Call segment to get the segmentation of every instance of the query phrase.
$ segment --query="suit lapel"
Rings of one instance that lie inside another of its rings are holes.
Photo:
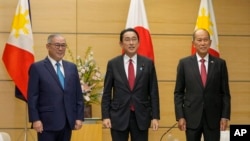
[[[47,57],[44,61],[44,65],[45,67],[49,72],[55,80],[59,86],[63,89],[60,83],[59,79],[53,66],[53,63],[52,65],[48,58]]]
[[[193,70],[193,75],[194,73],[195,77],[199,83],[202,88],[204,88],[204,86],[203,86],[200,74],[199,67],[199,62],[198,64],[196,55],[193,55],[192,58],[192,62],[193,68],[192,66]]]
[[[67,82],[71,82],[69,80],[70,77],[67,75],[71,74],[68,72],[73,71],[75,70],[70,70],[70,68],[68,64],[69,63],[67,63],[64,61],[62,61],[64,72],[64,81],[65,79],[64,85],[64,89],[66,89],[67,85],[68,87]]]
[[[209,81],[213,79],[212,77],[214,76],[212,75],[214,71],[215,67],[215,62],[216,64],[215,59],[213,56],[209,55],[208,67],[208,71],[206,85],[207,87],[207,83],[208,85]]]
[[[145,65],[141,56],[137,55],[137,62],[136,73],[135,84],[134,88],[135,90],[137,83],[138,85],[138,82],[140,79],[142,75],[144,67],[146,67],[143,65]]]
[[[117,66],[119,67],[117,67],[120,74],[121,78],[126,86],[127,86],[127,87],[130,91],[130,88],[127,76],[125,70],[126,69],[128,68],[124,68],[124,64],[123,57],[122,55],[119,59],[118,57]],[[136,87],[138,82],[142,76],[144,67],[145,63],[144,65],[143,58],[141,56],[137,55],[137,61],[136,70],[135,85],[133,91]]]
[[[127,68],[124,68],[124,66],[123,55],[121,55],[118,59],[117,61],[118,71],[120,75],[120,76],[124,83],[127,87],[129,89],[130,89],[127,77],[125,70]]]

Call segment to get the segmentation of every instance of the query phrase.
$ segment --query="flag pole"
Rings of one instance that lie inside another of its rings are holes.
[[[27,126],[28,118],[28,109],[27,111],[28,107],[26,102],[25,111],[26,114],[25,119],[25,123],[24,136],[24,141],[27,141],[27,134],[28,130]]]
[[[25,109],[26,117],[25,115],[25,120],[24,135],[24,141],[28,141],[28,133],[30,133],[30,136],[32,140],[36,141],[37,140],[29,130],[28,125],[29,122],[28,117],[28,103],[26,103]]]

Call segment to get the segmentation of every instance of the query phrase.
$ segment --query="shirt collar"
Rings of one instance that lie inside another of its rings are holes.
[[[202,58],[196,53],[197,61],[199,62]],[[209,54],[207,54],[203,59],[207,61],[208,61],[209,57]]]
[[[53,66],[57,63],[58,62],[57,61],[53,59],[53,58],[48,55],[48,58]],[[62,67],[62,60],[61,60],[59,61],[58,61]]]
[[[137,58],[137,54],[136,54],[131,58],[125,54],[123,58],[124,58],[124,62],[127,62],[125,63],[129,62],[129,59],[132,59],[133,63],[136,63]]]

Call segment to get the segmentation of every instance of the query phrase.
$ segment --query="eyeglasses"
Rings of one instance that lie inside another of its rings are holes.
[[[55,46],[57,50],[58,49],[60,48],[60,47],[64,49],[68,46],[67,45],[66,43],[62,44],[56,43],[48,43],[51,45]]]
[[[132,41],[133,43],[138,42],[138,38],[124,38],[124,42],[127,42],[128,43]]]

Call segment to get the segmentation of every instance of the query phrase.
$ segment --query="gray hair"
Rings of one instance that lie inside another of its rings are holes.
[[[58,34],[50,34],[47,39],[47,43],[51,43],[53,38],[58,37],[64,37],[62,35]]]

